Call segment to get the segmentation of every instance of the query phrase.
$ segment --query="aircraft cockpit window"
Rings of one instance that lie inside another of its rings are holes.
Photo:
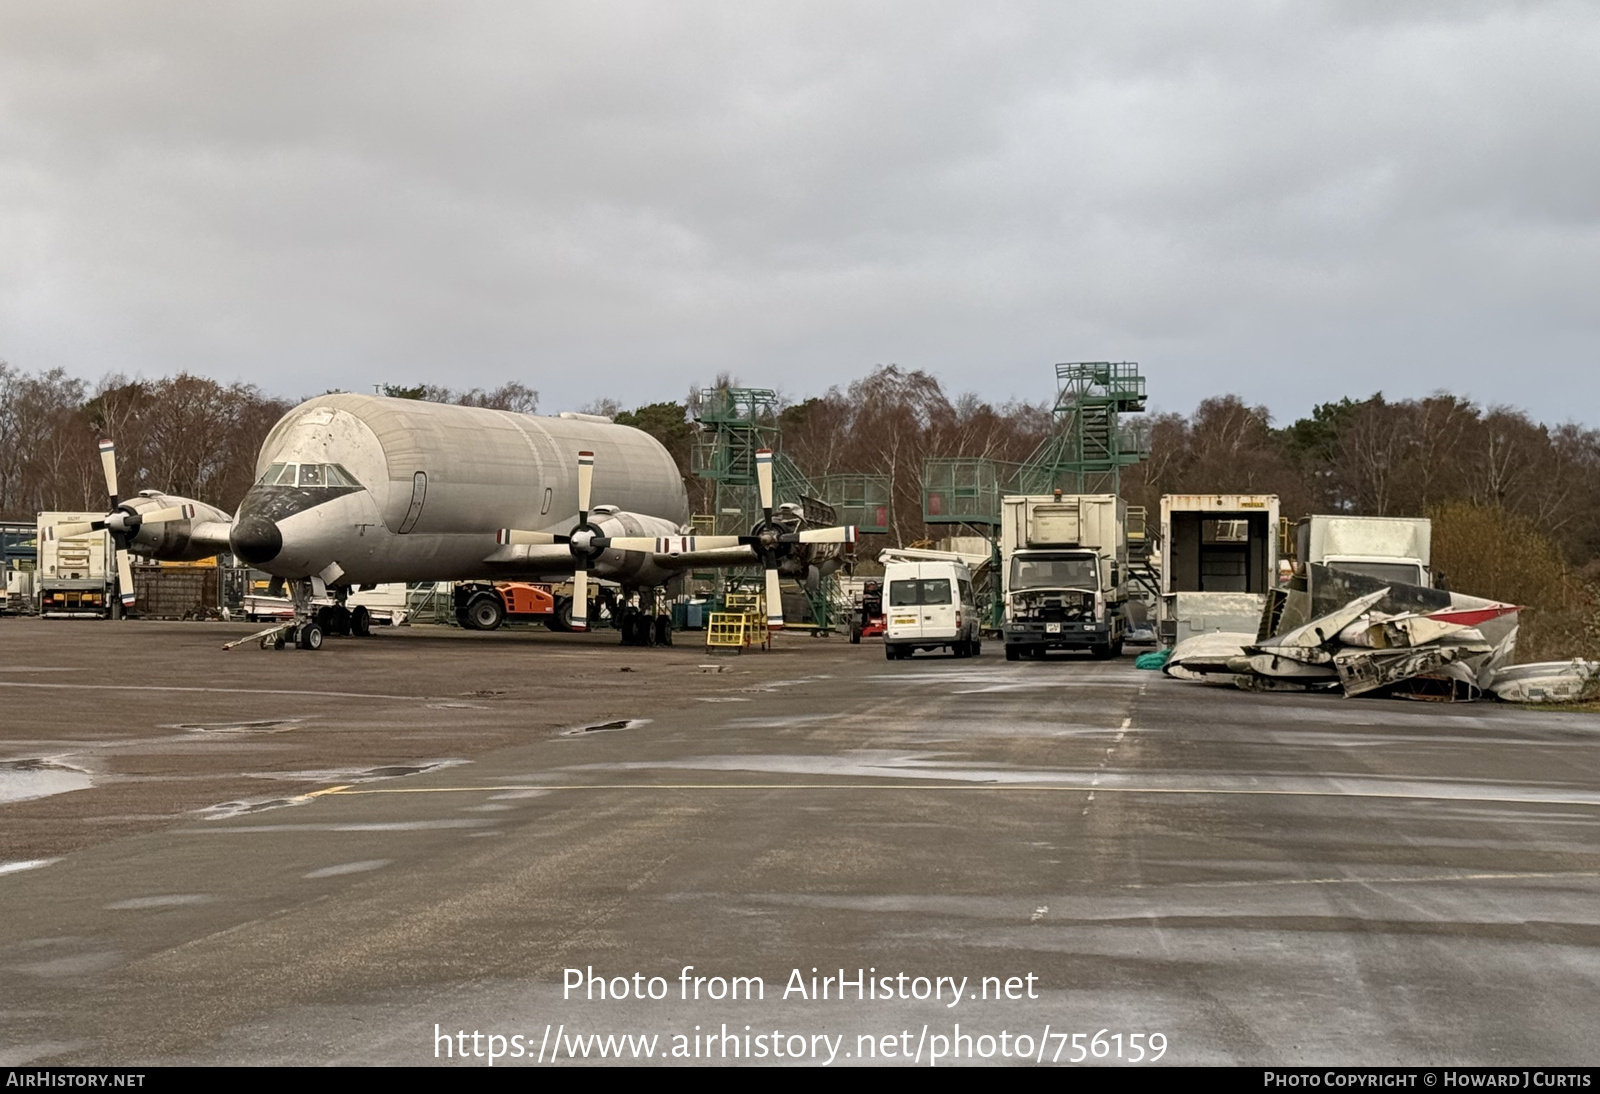
[[[361,483],[347,470],[338,464],[317,464],[273,463],[258,481],[259,485],[297,486],[302,488],[336,487],[361,488]]]

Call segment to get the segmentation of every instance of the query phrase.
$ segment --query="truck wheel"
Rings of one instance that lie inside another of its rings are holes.
[[[1014,662],[1020,660],[1020,648],[1015,644],[1007,643],[1004,648],[1005,652],[1005,659],[1010,662]]]
[[[1108,644],[1096,644],[1091,647],[1091,653],[1094,659],[1099,660],[1104,660],[1109,659],[1112,655],[1112,647]]]
[[[371,623],[369,610],[363,605],[358,605],[350,614],[350,634],[359,637],[364,637],[370,634]]]
[[[884,646],[886,659],[891,661],[899,659],[899,650],[897,646],[886,642]]]
[[[548,630],[565,633],[571,631],[572,607],[572,598],[563,596],[559,596],[555,598],[551,615],[545,619],[545,624]]]
[[[860,622],[853,620],[850,625],[849,640],[851,644],[860,644],[862,637],[862,628]]]
[[[500,626],[504,617],[504,607],[497,595],[487,594],[476,598],[468,605],[467,612],[474,629],[492,631]]]
[[[1111,645],[1110,652],[1110,657],[1114,659],[1123,657],[1124,648],[1124,640],[1119,638]]]
[[[977,657],[981,655],[981,640],[975,639],[970,643],[971,657]]]

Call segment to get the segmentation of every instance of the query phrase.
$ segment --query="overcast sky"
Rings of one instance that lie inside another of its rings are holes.
[[[1600,425],[1600,5],[1584,2],[831,3],[649,3],[155,2],[0,0],[0,357],[18,368],[162,375],[183,369],[292,396],[390,382],[493,386],[515,378],[539,390],[550,413],[611,395],[626,404],[676,397],[724,370],[799,398],[893,361],[992,399],[1049,397],[1057,360],[1139,360],[1157,406],[1186,411],[1204,396],[1234,391],[1288,421],[1326,398],[1452,390],[1548,419]]]

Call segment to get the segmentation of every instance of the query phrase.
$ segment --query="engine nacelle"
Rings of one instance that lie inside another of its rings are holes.
[[[120,514],[125,527],[132,529],[127,548],[134,554],[162,561],[194,561],[211,556],[228,549],[227,534],[229,515],[207,504],[179,496],[148,490],[119,504],[113,519]],[[143,522],[143,515],[178,506],[192,506],[194,514],[192,518],[150,523]]]
[[[640,552],[605,549],[590,565],[591,573],[595,576],[624,584],[651,587],[664,584],[681,571],[657,566],[653,555]],[[610,506],[600,506],[591,511],[590,523],[604,537],[641,536],[658,538],[682,535],[686,531],[667,519],[617,510]]]

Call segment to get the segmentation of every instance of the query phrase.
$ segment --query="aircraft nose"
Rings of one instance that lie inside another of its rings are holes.
[[[234,553],[242,562],[252,565],[262,565],[277,557],[283,546],[282,534],[276,522],[259,514],[244,513],[230,531],[229,540]]]

